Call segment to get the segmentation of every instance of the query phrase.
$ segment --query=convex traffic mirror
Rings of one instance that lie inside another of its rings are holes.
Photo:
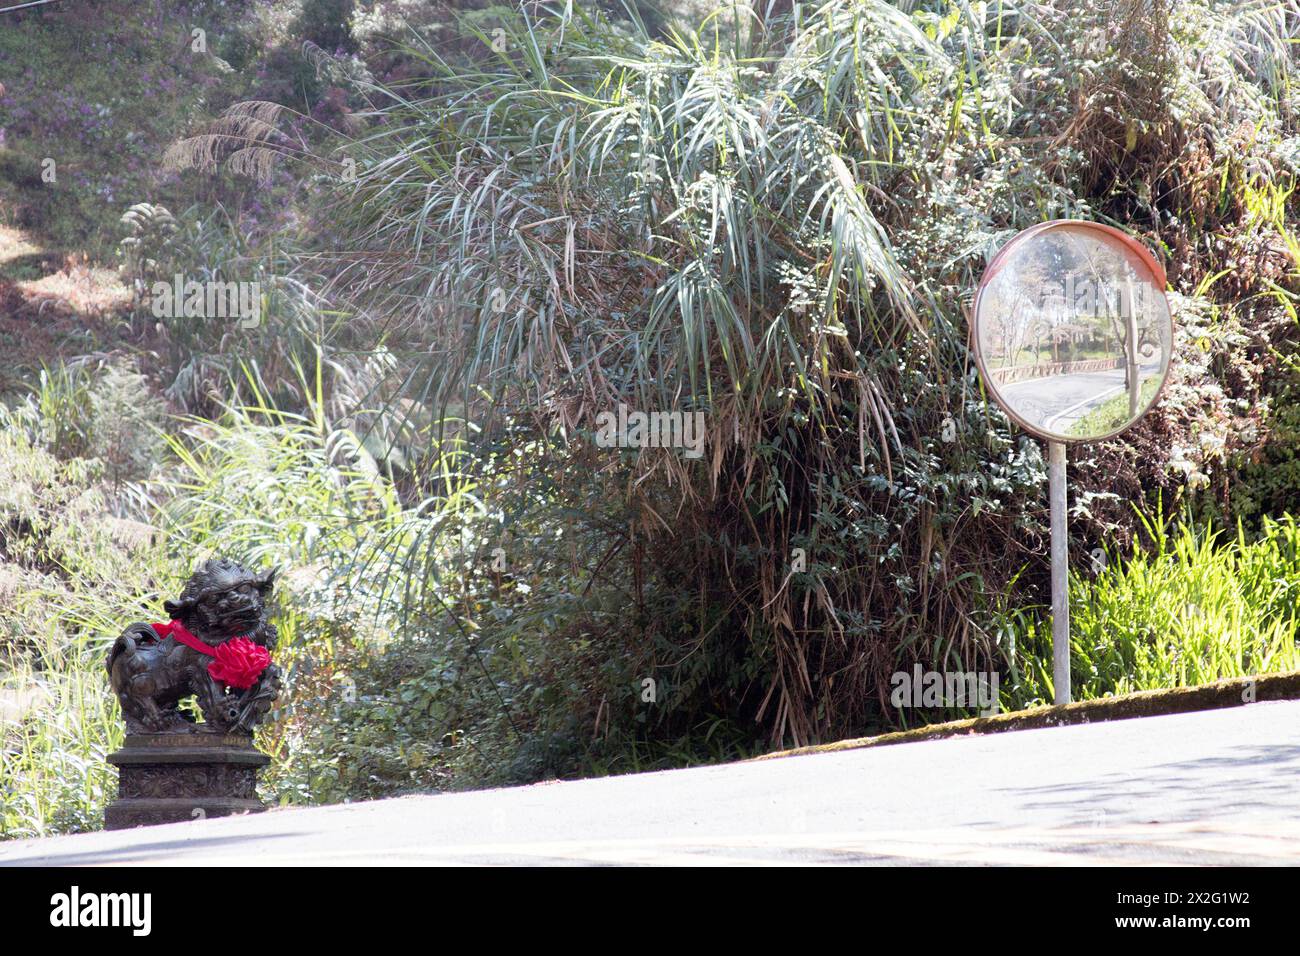
[[[995,400],[1026,430],[1049,441],[1071,442],[1107,439],[1127,429],[1154,405],[1168,375],[1172,350],[1172,323],[1163,268],[1145,247],[1113,227],[1083,221],[1057,220],[1022,231],[997,253],[984,274],[976,295],[973,315],[975,355],[984,379]]]
[[[1127,429],[1155,404],[1167,378],[1172,354],[1172,325],[1163,267],[1145,247],[1114,227],[1077,220],[1057,220],[1034,226],[1018,234],[993,257],[977,289],[973,314],[974,351],[984,382],[995,400],[1019,426],[1047,441],[1050,508],[1054,703],[1065,704],[1072,700],[1069,632],[1066,443],[1106,439]]]

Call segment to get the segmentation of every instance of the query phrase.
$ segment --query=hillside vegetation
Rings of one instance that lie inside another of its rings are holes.
[[[155,619],[199,559],[216,553],[279,569],[286,696],[259,742],[273,757],[267,796],[296,804],[685,765],[966,715],[963,709],[892,707],[889,675],[914,668],[1000,673],[1004,709],[1051,700],[1044,451],[989,401],[968,349],[970,297],[990,256],[1018,230],[1050,218],[1081,218],[1118,225],[1164,261],[1175,324],[1173,374],[1156,408],[1123,438],[1070,450],[1074,686],[1083,697],[1297,668],[1297,303],[1300,299],[1300,5],[1293,0],[1121,0],[1094,11],[1074,4],[856,0],[748,7],[380,2],[110,2],[0,14],[0,337],[15,359],[0,380],[0,835],[13,836],[97,827],[119,729],[99,661],[126,622]],[[259,324],[157,316],[151,290],[174,276],[260,283]],[[620,411],[701,413],[703,450],[604,447],[599,416]]]

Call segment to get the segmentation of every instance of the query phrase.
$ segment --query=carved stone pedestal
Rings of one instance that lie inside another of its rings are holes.
[[[257,774],[270,760],[254,747],[249,736],[192,733],[188,734],[148,734],[127,736],[123,748],[105,758],[119,768],[118,798],[105,809],[105,829],[119,829],[266,810],[256,794]]]

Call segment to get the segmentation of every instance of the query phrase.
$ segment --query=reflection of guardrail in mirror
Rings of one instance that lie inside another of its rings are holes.
[[[1054,375],[1063,375],[1104,371],[1122,367],[1124,358],[1106,358],[1074,361],[1070,362],[1053,362],[1013,366],[990,370],[989,375],[999,384],[1007,384]]]

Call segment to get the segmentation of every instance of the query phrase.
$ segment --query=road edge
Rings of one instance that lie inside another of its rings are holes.
[[[1137,692],[1062,705],[1050,705],[985,717],[970,718],[874,736],[850,739],[777,751],[748,759],[763,760],[818,753],[824,753],[967,735],[976,735],[1138,718],[1241,706],[1256,702],[1300,699],[1300,671],[1288,673],[1224,679],[1200,686]]]

